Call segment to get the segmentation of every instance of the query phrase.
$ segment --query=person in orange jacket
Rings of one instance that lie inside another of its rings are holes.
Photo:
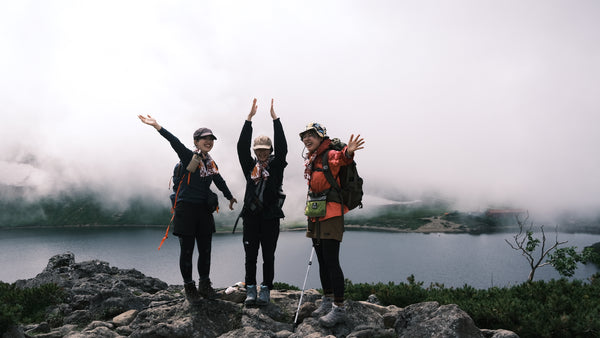
[[[305,158],[305,170],[304,175],[308,182],[308,194],[307,209],[308,223],[306,236],[311,238],[318,258],[320,279],[324,295],[319,308],[311,314],[315,317],[319,317],[320,324],[327,327],[331,327],[345,320],[344,295],[344,275],[339,262],[340,245],[343,237],[344,227],[342,213],[348,212],[348,208],[336,202],[323,200],[331,186],[327,180],[323,171],[322,154],[327,151],[328,165],[333,177],[339,182],[338,175],[341,167],[352,163],[355,151],[363,149],[364,141],[360,136],[351,136],[346,146],[341,150],[330,149],[331,141],[327,135],[326,128],[318,123],[310,123],[299,135],[308,152]],[[319,205],[320,214],[308,213],[309,205]]]

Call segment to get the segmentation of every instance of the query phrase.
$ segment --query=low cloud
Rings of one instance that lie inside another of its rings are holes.
[[[306,184],[303,178],[303,147],[297,135],[309,121],[323,122],[331,136],[347,140],[351,134],[361,134],[367,145],[356,156],[367,194],[374,202],[415,200],[433,192],[466,210],[480,210],[492,205],[525,208],[540,214],[558,213],[563,210],[596,211],[600,205],[600,160],[594,146],[600,143],[597,91],[600,79],[598,24],[599,4],[587,0],[575,6],[555,1],[537,1],[529,4],[462,2],[349,4],[345,2],[260,2],[249,5],[233,1],[210,1],[199,4],[131,2],[115,11],[116,2],[96,2],[56,4],[27,2],[0,4],[0,43],[12,52],[0,55],[0,116],[3,128],[0,156],[1,184],[35,187],[36,193],[47,194],[78,183],[93,186],[114,197],[149,195],[167,200],[169,178],[177,157],[163,138],[136,118],[137,114],[150,114],[191,148],[193,130],[208,125],[219,136],[212,153],[235,196],[241,199],[244,183],[234,146],[254,96],[259,99],[259,112],[254,120],[255,134],[273,135],[268,110],[270,99],[275,97],[275,109],[281,118],[289,141],[288,167],[285,179],[290,219],[302,214],[295,208],[303,202]]]

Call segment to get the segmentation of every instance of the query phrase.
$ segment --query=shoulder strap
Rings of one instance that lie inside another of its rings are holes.
[[[238,216],[235,222],[232,232],[233,235],[235,232],[240,218],[242,218],[242,211],[241,211]]]
[[[170,221],[167,227],[166,232],[160,243],[158,247],[158,250],[160,250],[163,244],[168,237],[170,226],[173,222],[175,215],[175,209],[177,202],[177,200],[180,189],[183,179],[183,177],[181,177],[179,183],[175,197],[174,204],[171,210],[172,216]],[[188,179],[189,181],[189,177],[188,175]]]
[[[322,158],[323,172],[328,182],[331,186],[333,188],[338,191],[342,190],[341,189],[341,188],[337,181],[333,176],[329,167],[328,156],[329,150],[327,150],[323,153]]]
[[[343,197],[341,191],[341,187],[333,176],[329,167],[328,155],[330,150],[328,149],[323,153],[322,158],[323,171],[324,175],[331,186],[334,189],[338,192],[340,200],[341,210],[342,224],[344,224],[344,204]]]
[[[181,161],[178,163],[177,172],[176,174],[178,178],[180,178],[185,174],[182,174],[183,168],[183,164]]]

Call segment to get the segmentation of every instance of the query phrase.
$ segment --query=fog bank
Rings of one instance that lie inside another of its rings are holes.
[[[242,199],[244,184],[234,145],[255,96],[260,106],[254,121],[255,134],[273,135],[268,109],[272,97],[290,145],[284,186],[288,194],[287,214],[300,218],[306,183],[302,177],[303,147],[297,135],[308,122],[319,121],[327,127],[329,135],[347,140],[352,133],[365,137],[366,147],[355,155],[365,182],[366,198],[374,204],[408,201],[435,194],[466,210],[480,210],[490,207],[516,207],[547,215],[562,211],[595,212],[600,205],[600,157],[595,147],[600,143],[599,123],[600,55],[600,4],[595,1],[517,1],[487,2],[462,0],[405,2],[287,1],[206,1],[202,2],[110,1],[10,2],[0,4],[0,73],[0,118],[3,128],[0,150],[0,184],[30,187],[42,196],[73,186],[92,186],[116,202],[139,194],[168,201],[170,171],[178,159],[168,144],[154,129],[138,121],[136,114],[149,114],[191,147],[193,131],[202,125],[212,128],[218,138],[212,153],[236,198]]]

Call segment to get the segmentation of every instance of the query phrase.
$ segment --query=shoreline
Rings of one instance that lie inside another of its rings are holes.
[[[430,221],[416,229],[379,226],[368,226],[356,224],[345,224],[346,231],[369,231],[399,233],[422,233],[426,234],[433,233],[462,234],[480,234],[504,232],[510,233],[518,230],[518,228],[498,228],[485,231],[483,230],[470,228],[465,225],[452,222],[433,217],[425,219]],[[86,228],[90,229],[131,228],[147,228],[166,229],[165,224],[159,225],[144,224],[118,225],[78,224],[80,225],[58,225],[52,226],[48,225],[6,226],[0,227],[3,230],[51,229],[67,229]],[[569,231],[559,231],[565,233],[599,234],[600,230],[591,232],[589,228],[587,229],[569,229]],[[292,226],[288,227],[281,227],[280,232],[306,231],[305,226]],[[229,228],[217,228],[216,234],[232,234],[233,227]],[[235,233],[242,234],[242,228],[238,227]],[[172,230],[168,233],[172,236]]]
[[[345,224],[346,231],[371,231],[397,233],[474,233],[473,229],[469,229],[462,225],[449,227],[433,223],[428,223],[416,229],[406,228],[399,228],[379,226],[367,226],[355,224]],[[166,225],[103,225],[82,224],[78,225],[58,225],[54,226],[44,225],[32,226],[34,225],[22,226],[10,226],[0,227],[3,230],[23,230],[46,229],[74,229],[81,228],[94,229],[127,228],[141,228],[166,229]],[[294,226],[292,227],[283,227],[279,230],[282,232],[305,231],[307,229],[303,226]],[[217,228],[216,234],[223,234],[232,233],[233,228],[229,229]],[[238,227],[235,233],[242,234],[242,229]],[[172,236],[172,230],[168,233]]]
[[[366,226],[355,224],[347,224],[345,227],[347,231],[367,231],[412,233],[433,233],[437,232],[452,233],[467,233],[472,232],[467,229],[450,229],[434,227],[429,226],[425,228],[423,226],[417,229],[385,227],[381,226]],[[96,229],[123,228],[141,228],[166,229],[166,226],[162,225],[94,225],[87,224],[83,225],[71,225],[45,226],[8,226],[0,228],[4,230],[52,229],[70,229],[83,228]],[[284,232],[305,231],[306,227],[282,227],[279,231]],[[231,229],[217,229],[216,234],[221,234],[232,233],[233,228]],[[241,234],[243,230],[238,227],[235,233]]]

